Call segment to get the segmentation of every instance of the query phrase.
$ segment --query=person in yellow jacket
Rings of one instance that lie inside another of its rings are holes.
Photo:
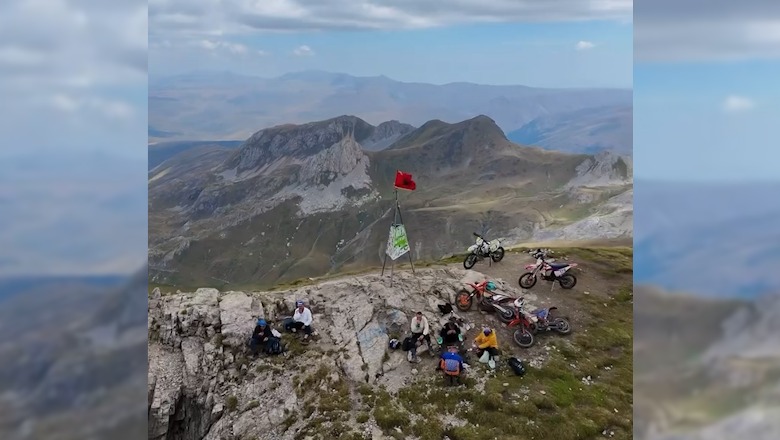
[[[478,349],[477,354],[477,358],[480,358],[486,350],[489,354],[489,358],[492,359],[498,355],[498,345],[496,333],[493,329],[486,326],[481,333],[479,333],[475,339],[475,344]]]

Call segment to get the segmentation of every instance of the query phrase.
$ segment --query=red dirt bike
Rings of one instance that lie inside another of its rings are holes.
[[[561,334],[569,334],[571,331],[571,326],[568,320],[562,317],[553,316],[558,309],[555,306],[546,308],[538,308],[527,313],[530,321],[529,329],[535,334],[547,331],[555,331]],[[522,297],[515,302],[515,305],[519,305],[524,311],[525,299]]]
[[[499,319],[505,323],[509,323],[514,317],[515,313],[511,304],[516,299],[503,294],[493,293],[496,289],[495,283],[486,280],[478,283],[465,283],[472,289],[470,293],[465,287],[456,296],[456,307],[463,312],[470,310],[476,297],[477,303],[488,309],[496,311],[499,315]]]
[[[521,276],[518,281],[521,288],[530,289],[536,284],[538,274],[542,280],[548,281],[553,283],[557,281],[563,289],[571,289],[577,284],[577,279],[575,275],[569,272],[570,269],[577,267],[577,263],[561,263],[549,262],[547,258],[548,252],[538,249],[530,253],[536,260],[535,264],[526,265],[525,268],[528,271]]]
[[[535,339],[534,334],[531,330],[532,319],[530,315],[525,312],[523,308],[524,302],[523,298],[518,298],[513,303],[513,319],[507,324],[507,328],[518,327],[513,333],[513,341],[522,348],[529,348],[534,345]]]
[[[514,301],[513,305],[515,309],[515,317],[508,325],[508,327],[519,326],[521,327],[513,333],[513,338],[518,345],[524,348],[532,346],[534,342],[534,336],[540,332],[555,331],[561,334],[569,334],[571,331],[571,325],[567,319],[560,317],[554,317],[553,313],[558,307],[540,308],[536,309],[530,312],[525,312],[525,299],[522,297]]]

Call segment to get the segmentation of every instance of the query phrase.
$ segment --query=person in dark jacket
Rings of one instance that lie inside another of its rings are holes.
[[[256,355],[259,346],[263,343],[264,348],[268,346],[270,341],[275,338],[270,327],[264,319],[259,319],[256,324],[250,342],[250,349],[252,354]]]
[[[441,344],[446,346],[455,345],[459,347],[462,345],[462,334],[461,330],[457,324],[455,317],[451,317],[441,330],[439,335],[442,340]]]

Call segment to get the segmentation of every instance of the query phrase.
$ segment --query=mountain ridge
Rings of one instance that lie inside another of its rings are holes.
[[[247,138],[252,134],[247,127],[269,127],[285,123],[301,124],[314,120],[325,120],[341,114],[353,114],[374,125],[393,119],[416,126],[437,118],[450,123],[455,123],[483,114],[493,118],[505,133],[514,130],[543,115],[563,113],[599,106],[633,105],[631,89],[592,89],[586,88],[556,89],[519,86],[454,83],[442,85],[396,81],[386,77],[358,77],[341,73],[305,72],[284,75],[274,78],[262,78],[228,73],[185,75],[150,80],[150,125],[154,127],[150,140],[182,140],[186,137],[193,140]]]
[[[479,116],[454,124],[433,121],[403,135],[382,151],[365,150],[358,141],[372,138],[378,128],[354,116],[343,116],[300,125],[286,124],[257,131],[236,150],[199,152],[197,161],[180,155],[149,172],[150,261],[156,282],[182,280],[182,268],[208,275],[196,281],[204,283],[214,280],[274,282],[344,270],[381,259],[396,169],[414,174],[419,190],[404,195],[405,219],[411,234],[419,234],[414,243],[414,258],[438,258],[466,245],[473,227],[528,239],[535,227],[560,217],[580,216],[604,199],[630,186],[631,178],[616,171],[616,186],[581,189],[580,184],[565,186],[579,173],[577,169],[591,156],[566,154],[512,144],[491,117]],[[561,204],[582,204],[580,211],[555,212]],[[260,266],[258,261],[268,261],[271,267]],[[551,216],[540,215],[539,210],[550,211]]]

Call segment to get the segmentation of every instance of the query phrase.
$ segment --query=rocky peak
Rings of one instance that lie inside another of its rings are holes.
[[[367,150],[374,151],[381,150],[388,147],[401,138],[415,130],[414,126],[400,122],[396,120],[382,122],[375,128],[371,136],[361,142],[362,146]]]
[[[333,388],[361,388],[375,394],[383,386],[388,390],[396,390],[411,383],[417,371],[407,368],[406,353],[401,350],[387,350],[389,339],[404,337],[415,310],[423,310],[435,332],[442,326],[449,316],[442,316],[436,305],[452,301],[464,282],[483,279],[484,274],[456,269],[422,269],[415,275],[408,272],[397,272],[392,287],[378,274],[344,278],[292,290],[277,292],[220,292],[214,289],[199,289],[195,292],[161,295],[157,289],[149,296],[149,413],[150,439],[170,439],[275,438],[282,439],[303,438],[309,421],[333,405],[319,399],[318,394],[334,399],[338,398]],[[292,334],[284,334],[282,340],[290,346],[289,357],[248,359],[244,346],[259,316],[280,332],[282,318],[291,314],[297,299],[304,299],[314,314],[313,326],[319,337],[316,343],[302,346]],[[470,319],[482,319],[478,313],[460,314],[465,332],[478,325]],[[513,287],[505,286],[508,294],[521,295]],[[530,292],[525,298],[534,302],[538,299]],[[321,388],[319,381],[326,379],[329,386]],[[357,430],[365,428],[359,424],[352,427]],[[424,345],[419,352],[427,355]]]
[[[633,180],[633,166],[630,160],[620,155],[607,151],[603,151],[593,156],[589,156],[577,166],[575,176],[568,184],[569,187],[593,186],[606,186],[630,184]]]
[[[416,128],[410,124],[402,123],[396,120],[392,120],[381,123],[377,126],[374,132],[374,137],[387,138],[392,136],[401,135],[407,134]]]
[[[374,127],[362,120],[354,116],[340,116],[328,120],[299,125],[290,124],[273,127],[259,131],[246,140],[242,145],[223,165],[224,170],[234,169],[239,172],[261,168],[282,158],[304,160],[342,143],[344,139],[349,138],[358,142],[368,137],[374,131]]]

